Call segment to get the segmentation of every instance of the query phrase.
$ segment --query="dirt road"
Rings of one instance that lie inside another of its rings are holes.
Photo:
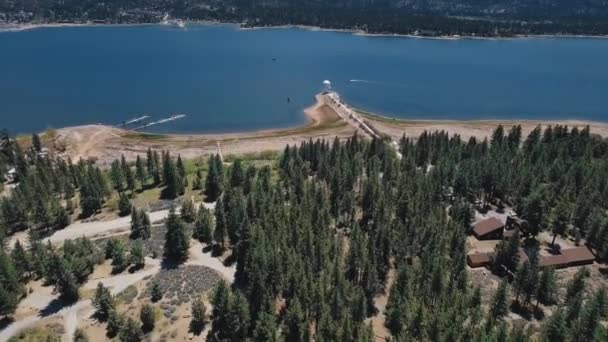
[[[195,240],[194,239],[191,243],[189,251],[189,259],[186,263],[186,265],[193,265],[204,266],[212,269],[216,271],[222,275],[229,283],[233,283],[236,270],[236,266],[234,265],[227,267],[217,258],[213,257],[210,252],[206,253],[203,253],[203,248],[206,246]]]
[[[63,341],[71,342],[80,320],[90,317],[93,313],[93,308],[91,300],[81,300],[69,306],[62,308],[56,312],[43,317],[42,312],[51,305],[57,297],[56,295],[40,296],[34,296],[33,294],[25,300],[19,305],[39,308],[37,314],[22,318],[6,327],[0,333],[0,341],[6,341],[20,331],[27,328],[42,319],[53,316],[58,316],[63,317],[65,332]],[[137,283],[150,276],[157,274],[161,269],[161,261],[157,259],[146,258],[146,268],[136,273],[127,273],[100,279],[91,280],[84,284],[83,289],[92,290],[96,288],[99,282],[110,289],[111,293],[115,295],[123,291],[128,287]],[[195,265],[204,266],[214,270],[224,277],[228,282],[234,281],[235,266],[228,267],[224,266],[222,262],[216,258],[212,257],[210,253],[203,253],[203,245],[197,241],[193,241],[190,248],[190,259],[185,265]]]
[[[106,221],[98,221],[86,222],[78,221],[71,224],[65,228],[54,232],[51,236],[44,239],[45,244],[48,241],[55,245],[61,244],[65,240],[73,239],[81,237],[93,238],[106,236],[124,232],[130,229],[131,220],[131,216],[128,216]],[[168,216],[169,210],[166,209],[149,213],[151,223],[158,223]],[[8,240],[9,246],[13,246],[18,239],[22,245],[26,245],[27,241],[27,234],[15,234]],[[202,203],[206,208],[211,210],[215,208],[215,203]],[[179,213],[179,207],[175,212]],[[196,207],[200,204],[195,203]]]

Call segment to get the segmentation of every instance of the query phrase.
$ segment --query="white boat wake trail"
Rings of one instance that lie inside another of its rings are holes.
[[[360,83],[372,85],[385,86],[391,87],[408,88],[413,88],[413,86],[405,84],[399,83],[395,83],[378,81],[361,79],[350,79],[349,82],[352,83]]]

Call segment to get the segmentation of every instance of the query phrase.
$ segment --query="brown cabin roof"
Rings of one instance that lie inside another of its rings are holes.
[[[487,219],[476,223],[474,226],[473,230],[476,235],[481,236],[488,234],[499,229],[503,229],[504,225],[500,220],[495,217],[491,217]]]
[[[587,247],[583,246],[580,247],[562,250],[561,253],[563,255],[567,258],[570,263],[575,262],[587,261],[591,261],[595,260],[595,257]]]
[[[491,253],[475,252],[477,253],[468,254],[468,257],[471,263],[479,264],[480,263],[489,263],[491,260]]]
[[[540,256],[540,266],[552,266],[550,267],[564,266],[568,264],[568,259],[563,255],[562,254],[558,255]]]
[[[579,247],[561,250],[561,254],[557,255],[541,256],[540,261],[540,265],[544,266],[563,267],[583,262],[591,262],[595,260],[595,257],[586,246]]]
[[[477,253],[472,253],[467,255],[467,262],[470,267],[475,268],[479,267],[483,267],[489,264],[490,264],[491,260],[492,253],[475,252]]]

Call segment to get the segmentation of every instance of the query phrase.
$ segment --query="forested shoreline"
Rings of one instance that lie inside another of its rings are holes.
[[[164,261],[179,264],[186,262],[192,237],[212,247],[216,255],[231,255],[224,262],[237,264],[234,284],[222,282],[208,295],[212,308],[208,318],[199,301],[192,304],[199,325],[210,324],[208,341],[309,341],[372,341],[375,333],[367,322],[378,315],[385,317],[385,327],[395,341],[420,340],[468,340],[525,341],[537,338],[546,341],[605,341],[608,332],[602,323],[608,315],[608,300],[604,284],[589,288],[587,268],[581,267],[574,277],[559,286],[552,268],[539,269],[537,235],[544,230],[592,246],[601,262],[608,258],[608,140],[590,134],[589,127],[539,126],[524,138],[519,127],[497,127],[489,140],[465,139],[442,132],[426,132],[416,138],[404,136],[399,143],[400,158],[385,141],[364,139],[356,135],[347,140],[309,141],[297,146],[288,146],[272,166],[246,166],[238,159],[228,164],[213,155],[206,163],[206,177],[199,170],[189,183],[182,158],[152,151],[132,165],[118,158],[107,172],[88,161],[56,161],[41,154],[40,139],[34,135],[31,148],[24,151],[4,135],[0,171],[15,165],[17,188],[0,202],[2,237],[26,229],[29,233],[29,248],[17,245],[0,253],[0,315],[10,317],[25,294],[24,285],[32,279],[45,279],[68,301],[79,299],[78,289],[105,255],[87,239],[66,240],[62,248],[42,243],[40,238],[70,222],[62,219],[72,198],[77,198],[82,218],[98,213],[111,193],[120,192],[119,215],[132,215],[131,239],[136,242],[128,253],[122,244],[109,241],[104,252],[118,272],[129,266],[142,267],[146,253],[138,242],[150,239],[150,223],[145,212],[133,207],[127,194],[148,186],[163,186],[162,197],[175,200],[191,188],[216,206],[213,211],[195,207],[189,199],[182,200],[179,216],[172,207],[165,223]],[[521,236],[500,242],[491,269],[501,281],[495,293],[485,297],[466,266],[466,234],[470,231],[474,210],[512,206],[531,227]],[[112,296],[101,285],[94,298],[100,322],[107,322],[108,334],[125,341],[140,341],[150,322],[150,307],[142,308],[142,324],[115,311]],[[378,312],[374,298],[388,294],[386,311]],[[516,324],[510,317],[512,311],[537,325]],[[520,260],[518,251],[521,246],[530,257],[527,261]]]
[[[608,35],[608,11],[605,6],[591,1],[580,0],[572,2],[557,0],[544,2],[494,0],[484,4],[469,0],[462,0],[458,2],[440,1],[431,2],[415,1],[405,3],[397,1],[369,2],[365,1],[357,2],[334,1],[326,2],[308,1],[304,2],[285,0],[269,3],[239,0],[224,1],[210,0],[198,0],[186,3],[175,1],[163,2],[155,0],[115,2],[42,0],[31,2],[17,2],[10,0],[0,0],[0,23],[18,24],[81,23],[92,22],[110,24],[143,23],[160,23],[167,19],[191,21],[214,21],[239,24],[245,27],[254,27],[298,25],[335,29],[355,30],[373,34],[395,34],[429,36],[454,36],[509,37],[520,35]]]

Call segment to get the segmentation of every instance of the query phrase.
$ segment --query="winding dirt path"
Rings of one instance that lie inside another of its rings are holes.
[[[212,256],[210,252],[206,253],[202,252],[205,245],[200,243],[199,241],[193,240],[191,243],[189,251],[189,259],[186,263],[186,265],[192,265],[203,266],[207,267],[216,271],[224,277],[231,284],[234,280],[236,269],[235,265],[228,267],[224,265],[222,261],[217,258]]]
[[[55,231],[51,236],[44,239],[45,242],[49,241],[56,246],[64,241],[81,237],[94,238],[103,237],[128,231],[130,228],[131,220],[130,215],[112,220],[87,222],[77,221],[60,230]],[[159,211],[149,212],[150,221],[154,224],[159,222],[168,217],[169,209]],[[18,239],[24,247],[27,243],[27,234],[15,234],[8,241],[9,246],[13,246]],[[215,203],[202,203],[206,208],[211,210],[215,208]],[[179,208],[175,211],[179,214]],[[196,207],[200,203],[195,203]]]
[[[61,308],[57,312],[44,315],[44,310],[52,305],[57,296],[41,296],[36,298],[35,303],[30,302],[26,304],[40,308],[39,313],[24,318],[14,322],[3,329],[0,333],[0,341],[6,341],[20,331],[34,324],[42,319],[55,316],[63,316],[65,329],[64,341],[71,341],[74,333],[78,325],[79,318],[83,312],[92,313],[93,307],[90,299],[79,301],[71,305]],[[147,268],[142,271],[131,274],[127,273],[101,279],[92,280],[84,284],[83,288],[88,289],[94,289],[99,282],[110,288],[111,293],[115,295],[121,292],[128,287],[142,280],[148,276],[158,273],[161,269],[159,260],[147,258],[146,261]],[[23,301],[20,306],[24,305]]]

